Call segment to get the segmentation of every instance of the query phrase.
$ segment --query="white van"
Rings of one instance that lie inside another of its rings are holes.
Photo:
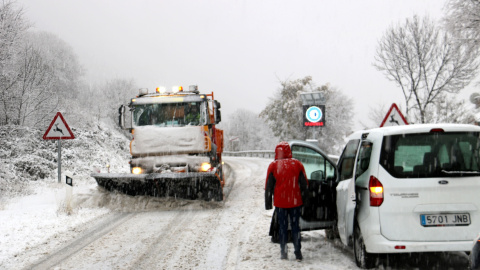
[[[338,169],[338,177],[336,190],[337,226],[341,241],[346,245],[353,245],[357,266],[364,268],[375,267],[376,254],[385,253],[437,252],[444,251],[471,251],[472,241],[477,235],[480,223],[480,127],[469,125],[447,124],[423,124],[381,128],[356,132],[350,136],[337,165]]]

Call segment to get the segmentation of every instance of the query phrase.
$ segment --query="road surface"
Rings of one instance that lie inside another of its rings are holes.
[[[120,194],[111,194],[97,188],[91,193],[77,194],[77,204],[83,207],[106,207],[111,209],[108,213],[70,232],[55,235],[37,247],[33,247],[16,256],[16,261],[23,262],[22,267],[26,269],[289,269],[296,268],[319,269],[356,269],[352,250],[343,246],[339,240],[332,241],[325,239],[323,231],[302,232],[302,249],[304,256],[304,261],[300,263],[294,261],[293,246],[290,246],[290,261],[281,261],[279,245],[271,243],[268,233],[272,211],[264,211],[264,185],[266,169],[271,160],[255,158],[224,158],[228,166],[227,195],[225,203],[153,198],[131,197]],[[416,269],[420,268],[457,269],[466,268],[466,255],[453,253],[446,256],[431,255],[418,257],[405,256],[388,258],[380,264],[379,269]]]

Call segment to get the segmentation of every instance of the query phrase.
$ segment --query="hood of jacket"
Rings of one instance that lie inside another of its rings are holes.
[[[290,158],[292,158],[292,154],[290,146],[287,142],[283,141],[285,142],[281,142],[278,144],[277,145],[275,149],[275,160],[285,159]]]

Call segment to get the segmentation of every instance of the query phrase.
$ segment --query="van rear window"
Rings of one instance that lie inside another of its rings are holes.
[[[447,176],[465,176],[478,174],[480,169],[479,156],[479,149],[480,145],[478,132],[464,132],[446,133],[442,132],[440,133],[432,133],[410,134],[385,136],[383,140],[380,161],[380,165],[386,169],[391,175],[397,178],[423,178]]]

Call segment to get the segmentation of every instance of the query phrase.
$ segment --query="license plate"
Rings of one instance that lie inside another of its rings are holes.
[[[467,213],[462,213],[458,214],[424,214],[420,215],[421,225],[425,227],[438,226],[466,226],[470,224],[471,223],[470,219],[470,215]]]

